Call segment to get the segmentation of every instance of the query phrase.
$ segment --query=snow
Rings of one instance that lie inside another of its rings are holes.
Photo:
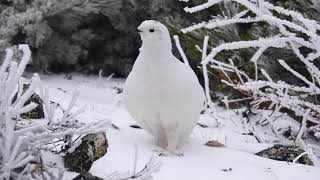
[[[218,107],[216,110],[219,118],[216,122],[209,114],[203,114],[199,122],[200,123],[208,126],[208,128],[197,126],[188,141],[184,147],[184,157],[169,156],[157,158],[162,164],[159,172],[154,174],[154,179],[159,180],[193,179],[210,180],[214,179],[221,180],[270,180],[274,179],[285,180],[320,180],[320,168],[298,164],[277,161],[266,159],[252,154],[270,146],[279,141],[283,142],[285,139],[278,139],[269,131],[267,126],[255,129],[254,134],[261,138],[263,143],[257,143],[257,139],[252,136],[243,134],[248,132],[248,125],[240,117],[242,110],[226,110]],[[152,137],[143,130],[139,129],[131,128],[130,125],[136,124],[127,113],[123,106],[115,87],[122,87],[124,79],[111,79],[103,78],[101,86],[95,86],[98,77],[73,74],[72,80],[65,79],[62,75],[40,75],[44,86],[50,87],[50,95],[52,99],[65,106],[70,102],[73,90],[78,89],[80,93],[76,106],[81,107],[85,107],[85,112],[79,117],[81,121],[88,123],[92,121],[104,119],[119,127],[119,130],[111,127],[106,132],[109,145],[107,154],[95,162],[91,168],[90,172],[94,175],[104,178],[116,171],[122,172],[133,171],[135,150],[135,142],[137,146],[138,153],[137,171],[141,170],[149,160],[156,152],[154,151],[155,147]],[[215,140],[222,143],[227,147],[209,147],[204,144],[209,140]],[[284,119],[289,117],[285,116],[280,118],[274,126],[284,128],[290,126]],[[73,179],[78,173],[69,172],[65,172],[64,177],[65,180]],[[299,123],[290,125],[294,133],[299,131]],[[254,122],[259,120],[259,117],[253,117],[250,121]]]

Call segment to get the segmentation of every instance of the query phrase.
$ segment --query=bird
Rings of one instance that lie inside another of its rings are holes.
[[[142,43],[139,54],[134,64],[132,69],[127,78],[123,87],[123,93],[124,105],[131,116],[137,123],[141,127],[154,137],[157,147],[171,154],[182,156],[184,153],[182,149],[183,144],[192,132],[199,118],[204,106],[205,98],[204,92],[195,73],[188,64],[182,62],[172,54],[172,47],[170,35],[166,26],[155,20],[145,20],[137,28],[141,37]]]

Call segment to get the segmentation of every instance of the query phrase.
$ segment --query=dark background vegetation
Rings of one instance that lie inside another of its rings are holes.
[[[223,13],[227,16],[232,16],[244,8],[234,4],[228,4],[228,11],[224,3],[199,13],[191,14],[184,12],[183,7],[200,4],[206,0],[193,0],[187,3],[176,0],[84,0],[0,0],[0,48],[3,55],[3,49],[22,43],[28,43],[33,51],[32,63],[27,70],[48,73],[62,73],[79,72],[87,74],[98,74],[99,70],[103,70],[103,75],[107,76],[113,73],[118,77],[126,77],[131,69],[141,44],[136,28],[143,20],[150,19],[158,20],[168,26],[172,35],[176,34],[180,36],[181,42],[190,62],[202,82],[201,70],[197,66],[200,61],[201,53],[196,50],[195,44],[201,47],[204,35],[210,35],[210,48],[226,42],[255,39],[262,37],[268,37],[278,32],[277,29],[261,23],[256,23],[228,26],[210,31],[206,30],[199,30],[195,32],[185,34],[181,33],[180,29],[201,21],[211,19],[216,15]],[[274,79],[288,76],[285,71],[278,66],[276,59],[280,58],[288,60],[299,70],[299,64],[292,52],[284,49],[269,49],[263,55],[259,65],[268,71]],[[293,10],[297,10],[312,19],[320,20],[320,5],[310,0],[269,0],[275,4]],[[256,50],[252,49],[229,52],[223,52],[218,56],[219,60],[225,61],[229,58],[233,59],[240,69],[253,73],[253,65],[248,61]],[[219,82],[219,72],[212,71],[211,80]],[[221,83],[212,83],[213,89],[221,89]],[[175,55],[180,56],[175,49]]]

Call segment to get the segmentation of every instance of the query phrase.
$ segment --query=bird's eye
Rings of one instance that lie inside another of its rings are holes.
[[[154,29],[150,29],[149,32],[153,33],[155,30]]]

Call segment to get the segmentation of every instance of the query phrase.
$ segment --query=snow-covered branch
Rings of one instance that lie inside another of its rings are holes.
[[[191,13],[198,12],[211,7],[220,3],[229,2],[237,3],[243,7],[242,11],[232,16],[219,15],[206,22],[204,21],[181,30],[185,33],[197,30],[201,28],[210,29],[219,28],[229,25],[248,23],[256,23],[263,22],[278,30],[278,34],[267,37],[257,39],[223,43],[211,49],[211,51],[202,58],[203,71],[206,82],[208,77],[207,68],[212,68],[216,70],[221,71],[224,77],[221,81],[239,91],[246,97],[251,99],[251,105],[255,108],[266,108],[274,110],[272,114],[262,118],[272,126],[272,119],[275,114],[284,108],[294,112],[295,116],[301,117],[304,121],[297,138],[302,146],[313,161],[317,161],[312,152],[302,140],[301,136],[306,132],[312,130],[319,129],[320,121],[320,107],[316,97],[320,95],[320,70],[314,63],[315,59],[320,58],[320,34],[319,36],[320,25],[317,21],[306,18],[300,13],[277,6],[263,0],[256,1],[248,0],[209,0],[193,7],[186,7],[185,11]],[[291,49],[298,59],[304,65],[304,69],[310,74],[307,75],[297,72],[286,59],[279,59],[277,63],[294,77],[302,82],[303,85],[292,84],[281,80],[277,81],[273,80],[266,70],[258,68],[258,64],[264,52],[270,48]],[[252,49],[256,51],[250,59],[254,66],[255,73],[253,78],[245,72],[237,68],[231,59],[228,64],[224,62],[217,57],[222,51],[233,51],[243,49]],[[227,104],[232,101],[225,97],[224,102]],[[304,125],[309,122],[313,123],[308,128]],[[232,72],[237,79],[230,78]],[[301,51],[301,48],[307,49],[307,51]],[[314,163],[319,166],[319,161]],[[312,132],[316,135],[320,132]],[[208,83],[205,88],[209,88]]]
[[[177,35],[172,36],[174,37],[175,43],[178,50],[185,64],[189,65],[189,62],[182,48],[180,43],[179,38]]]
[[[26,79],[22,77],[24,71],[31,57],[31,52],[28,45],[19,45],[19,49],[22,51],[23,55],[19,63],[13,61],[13,52],[10,48],[6,50],[6,56],[0,68],[0,179],[6,180],[20,178],[21,180],[25,176],[30,177],[30,172],[34,166],[31,166],[30,163],[37,163],[42,166],[41,161],[41,151],[51,151],[53,147],[48,146],[47,144],[59,139],[78,134],[90,133],[105,130],[106,122],[101,121],[91,124],[80,124],[76,118],[83,110],[73,110],[78,96],[78,92],[74,95],[66,110],[62,112],[60,117],[56,112],[57,105],[50,101],[49,91],[42,88],[39,76],[35,73],[26,87],[24,88]],[[26,121],[19,115],[29,112],[42,104],[26,103],[38,89],[43,101],[45,119],[34,121],[30,120]]]

